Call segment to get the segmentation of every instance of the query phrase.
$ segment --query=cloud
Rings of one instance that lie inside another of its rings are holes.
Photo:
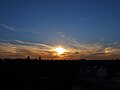
[[[41,35],[43,34],[35,31],[28,31],[34,34]]]
[[[71,59],[69,60],[74,59],[79,59],[83,58],[88,59],[114,59],[119,58],[120,60],[120,47],[111,47],[105,46],[99,43],[91,44],[80,44],[80,43],[76,41],[76,43],[74,42],[66,44],[62,46],[63,48],[67,49],[67,53],[66,51],[65,53],[61,55],[56,55],[58,54],[54,51],[55,47],[56,46],[42,43],[35,43],[27,42],[19,40],[14,40],[14,43],[10,43],[8,40],[8,42],[0,43],[0,57],[5,58],[5,57],[14,58],[19,58],[17,57],[26,58],[28,55],[32,57],[30,58],[36,58],[40,56],[42,56],[43,59]]]
[[[66,43],[71,44],[75,45],[73,44],[79,44],[81,43],[77,42],[75,38],[71,38],[65,35],[61,32],[56,32],[56,34],[63,38],[64,43],[63,41],[63,43],[67,44]]]
[[[32,57],[33,58],[37,58],[39,56],[43,56],[45,59],[47,55],[48,56],[50,51],[51,50],[45,47],[39,46],[33,45],[35,44],[31,45],[24,45],[18,44],[4,43],[0,43],[0,57],[4,58],[7,57],[7,58],[11,56],[11,58],[15,58],[19,57],[24,58],[28,56],[28,55]]]
[[[65,38],[65,35],[61,32],[57,32],[55,33],[59,35],[63,38]]]
[[[20,30],[22,31],[20,32],[25,32],[37,35],[43,35],[43,33],[33,30],[24,28]]]
[[[40,46],[48,48],[53,48],[49,45],[40,43],[36,43],[26,42],[19,40],[13,40],[19,43],[27,45]]]
[[[4,24],[0,24],[0,26],[1,26],[11,31],[15,32],[16,30],[13,28],[9,26]]]
[[[69,52],[68,54],[67,52],[67,57],[65,58],[69,58],[69,57],[73,58],[77,57],[75,58],[80,58],[95,59],[100,59],[98,58],[103,59],[107,59],[107,58],[109,59],[113,57],[116,58],[120,58],[120,47],[119,43],[114,42],[110,44],[102,44],[99,42],[93,44],[92,42],[92,44],[79,42],[74,38],[70,38],[66,36],[61,32],[56,33],[61,36],[64,40],[64,44],[63,45]],[[110,47],[112,48],[109,48]]]
[[[104,51],[106,52],[104,53],[115,53],[113,54],[117,53],[120,53],[120,48],[107,47],[106,47]]]

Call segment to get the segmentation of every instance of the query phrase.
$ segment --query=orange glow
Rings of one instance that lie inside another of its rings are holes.
[[[67,50],[61,47],[57,47],[56,49],[55,47],[55,51],[60,55],[61,54],[65,54],[63,53]]]

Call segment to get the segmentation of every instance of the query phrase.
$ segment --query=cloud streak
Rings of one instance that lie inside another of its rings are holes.
[[[16,30],[13,28],[9,26],[4,24],[0,24],[0,26],[1,26],[7,29],[8,30],[15,32]]]
[[[34,34],[41,35],[43,34],[35,31],[28,31]]]
[[[39,46],[47,48],[52,48],[50,45],[38,43],[34,43],[26,42],[19,40],[13,40],[21,44],[30,45],[35,46]]]
[[[117,48],[113,47],[106,47],[103,45],[97,43],[93,44],[82,44],[82,45],[78,43],[76,44],[77,43],[68,44],[61,46],[68,50],[62,55],[58,55],[54,50],[55,47],[58,47],[56,46],[40,43],[35,43],[27,42],[19,40],[13,40],[18,44],[13,44],[9,42],[4,43],[0,43],[0,57],[5,58],[5,57],[12,58],[24,58],[28,56],[28,55],[32,57],[33,58],[37,58],[38,56],[42,56],[44,60],[45,59],[71,59],[69,60],[74,59],[79,59],[83,58],[90,59],[114,59],[119,58],[120,60],[120,49],[118,46]]]

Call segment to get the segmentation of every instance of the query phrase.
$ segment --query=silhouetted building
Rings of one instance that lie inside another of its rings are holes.
[[[39,60],[41,60],[41,57],[39,57]]]
[[[27,60],[30,60],[30,56],[29,57],[28,55]]]

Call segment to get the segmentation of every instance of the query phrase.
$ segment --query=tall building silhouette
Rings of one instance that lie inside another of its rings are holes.
[[[29,57],[28,55],[27,60],[30,60],[30,56]]]
[[[40,55],[39,60],[41,60],[41,56]]]

